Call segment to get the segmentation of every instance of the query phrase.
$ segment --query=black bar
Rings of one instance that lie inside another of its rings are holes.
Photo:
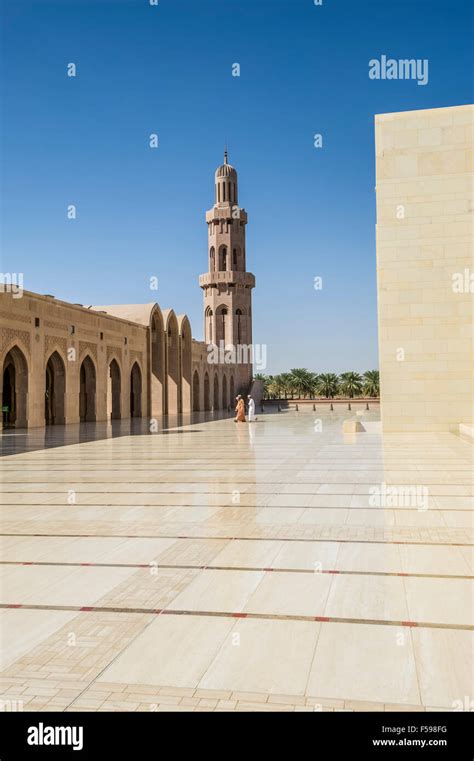
[[[184,752],[215,755],[223,741],[210,733],[228,730],[236,740],[244,727],[249,729],[248,742],[237,741],[235,748],[241,755],[253,753],[261,741],[266,753],[286,738],[293,748],[292,756],[310,752],[313,759],[340,758],[433,758],[473,761],[472,717],[467,711],[453,712],[322,712],[306,713],[266,712],[200,713],[151,712],[95,713],[12,712],[0,714],[0,761],[16,761],[32,758],[80,759],[155,758],[165,753],[182,757]],[[34,745],[28,743],[28,737],[33,741],[65,738],[76,744],[77,750],[71,745]],[[165,737],[171,743],[172,751],[166,751]],[[70,731],[56,734],[56,727]]]

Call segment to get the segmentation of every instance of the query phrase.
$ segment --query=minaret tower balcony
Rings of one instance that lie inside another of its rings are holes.
[[[256,283],[255,277],[252,273],[244,271],[229,270],[227,271],[208,272],[199,276],[199,284],[201,288],[206,289],[210,287],[216,287],[221,284],[227,286],[234,286],[246,288],[254,288]]]
[[[217,204],[211,209],[206,212],[206,223],[216,226],[222,221],[231,222],[238,219],[243,225],[247,224],[248,218],[247,213],[244,208],[239,207],[236,205],[232,206],[227,203],[220,203],[222,204]],[[210,228],[210,233],[212,232],[212,228]]]

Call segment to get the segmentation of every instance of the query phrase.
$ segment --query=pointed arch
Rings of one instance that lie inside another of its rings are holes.
[[[187,413],[191,412],[193,407],[192,396],[192,334],[189,320],[186,315],[178,315],[179,348],[179,359],[180,391],[179,408],[180,412]]]
[[[200,411],[200,381],[199,374],[197,370],[195,370],[193,376],[193,411]]]
[[[214,376],[213,391],[213,408],[216,410],[220,408],[219,391],[219,381],[217,373],[217,371]]]
[[[28,382],[29,378],[28,363],[24,352],[16,342],[9,348],[4,357],[2,369],[2,411],[3,423],[4,427],[25,428],[28,424]]]
[[[177,317],[172,309],[163,311],[164,324],[165,344],[166,388],[165,407],[166,414],[176,415],[180,412],[179,406],[180,388],[179,361],[179,334]]]
[[[166,380],[166,373],[165,340],[163,316],[158,304],[155,304],[151,312],[150,319],[150,340],[151,344],[150,351],[151,358],[150,389],[150,402],[151,416],[154,418],[163,415],[164,411]]]
[[[44,402],[45,410],[45,425],[64,425],[66,420],[65,415],[66,383],[66,368],[65,363],[58,350],[54,350],[50,355],[46,362],[45,369],[45,398]]]
[[[241,259],[241,249],[239,245],[234,245],[232,251],[232,270],[243,270]]]
[[[246,310],[242,307],[238,307],[235,311],[235,331],[236,341],[238,345],[247,343],[246,338]]]
[[[142,374],[139,365],[135,361],[131,369],[130,380],[130,418],[142,417]]]
[[[210,381],[208,372],[206,372],[204,378],[204,410],[208,412],[211,408],[210,397]]]
[[[207,344],[211,344],[214,342],[213,319],[213,310],[208,306],[205,311],[205,340]]]
[[[80,366],[79,410],[80,422],[94,422],[96,419],[96,379],[97,377],[95,365],[89,354],[86,354]]]
[[[107,415],[108,419],[121,419],[121,372],[119,364],[117,360],[113,358],[110,363],[108,368],[107,383]]]
[[[219,271],[226,271],[228,267],[228,249],[226,245],[222,245],[219,247],[218,258],[218,267]]]
[[[223,304],[216,308],[216,339],[215,343],[220,348],[222,341],[225,347],[229,342],[230,324],[231,315],[230,316],[226,305]]]
[[[222,409],[226,410],[228,406],[228,398],[227,379],[226,375],[224,375],[222,381]]]

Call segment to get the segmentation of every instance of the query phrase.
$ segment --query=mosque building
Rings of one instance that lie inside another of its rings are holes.
[[[245,230],[248,215],[238,204],[237,171],[229,164],[226,150],[223,163],[215,172],[215,204],[206,214],[208,233],[208,267],[198,280],[203,291],[204,341],[194,340],[188,316],[161,307],[156,303],[95,306],[68,303],[49,296],[18,289],[4,282],[0,294],[0,366],[2,370],[2,426],[25,428],[142,417],[158,420],[164,416],[225,409],[233,405],[236,393],[248,393],[252,379],[252,316],[251,295],[256,279],[246,268]],[[209,352],[212,347],[221,348],[220,352]]]

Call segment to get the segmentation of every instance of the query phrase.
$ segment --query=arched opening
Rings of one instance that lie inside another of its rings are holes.
[[[225,375],[224,375],[222,383],[222,409],[226,409],[228,405],[227,386],[227,379]]]
[[[213,344],[213,331],[212,326],[213,312],[211,308],[207,306],[205,313],[205,339],[208,344]]]
[[[28,372],[28,368],[26,359],[22,351],[15,345],[6,355],[3,364],[2,403],[2,414],[4,427],[17,428],[27,427]]]
[[[66,374],[64,362],[58,352],[54,351],[49,358],[46,365],[45,378],[45,425],[65,425],[65,398]]]
[[[166,332],[167,352],[167,406],[166,413],[174,415],[180,413],[179,404],[179,390],[180,386],[179,375],[179,340],[177,318],[172,312],[168,320],[168,327]]]
[[[209,261],[209,271],[211,272],[215,271],[215,248],[211,246],[210,250]]]
[[[219,271],[226,271],[227,267],[227,247],[225,246],[221,246],[219,250]]]
[[[109,419],[121,419],[121,375],[119,366],[116,360],[114,358],[109,365],[109,371],[107,381],[107,413]]]
[[[236,336],[238,345],[242,344],[243,340],[243,312],[241,309],[237,309],[235,315],[236,313]]]
[[[141,371],[136,361],[132,367],[130,381],[130,417],[134,418],[137,417],[141,417],[142,413],[141,408],[142,382]]]
[[[163,415],[163,410],[165,378],[164,335],[163,322],[159,311],[156,307],[151,320],[151,414],[153,418]]]
[[[204,382],[204,410],[209,411],[211,407],[210,402],[210,385],[209,376],[207,372],[205,373]]]
[[[219,383],[217,374],[215,374],[214,379],[214,384],[213,403],[213,407],[214,409],[218,409],[220,408],[219,399]]]
[[[81,364],[80,373],[79,413],[81,422],[92,422],[96,420],[96,374],[95,367],[90,357],[86,356]]]
[[[2,399],[3,419],[3,428],[15,427],[16,417],[16,378],[14,362],[5,360],[3,372],[3,395]]]
[[[199,396],[200,392],[200,386],[199,375],[196,369],[193,376],[193,411],[200,411],[200,400]]]
[[[227,344],[227,329],[228,313],[227,309],[223,305],[216,310],[216,344],[219,348],[222,340],[224,346],[228,345]]]
[[[185,315],[178,318],[179,334],[180,364],[180,402],[179,406],[180,412],[185,413],[191,412],[193,408],[192,389],[192,335],[189,320]]]
[[[235,403],[235,394],[234,379],[233,374],[230,379],[230,402],[232,406],[235,406],[234,401]]]

